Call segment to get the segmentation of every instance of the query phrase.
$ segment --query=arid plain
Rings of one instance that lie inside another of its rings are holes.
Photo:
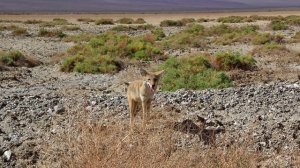
[[[178,13],[160,13],[77,14],[0,14],[0,167],[232,167],[300,167],[300,15],[300,11],[286,11],[262,11],[244,12]],[[140,111],[133,135],[129,135],[129,115],[124,82],[128,82],[140,78],[139,68],[144,68],[150,71],[165,70],[153,102],[153,109],[145,131],[141,129]]]

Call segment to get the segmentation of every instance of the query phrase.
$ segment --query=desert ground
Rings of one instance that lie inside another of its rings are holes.
[[[263,12],[252,12],[137,14],[0,14],[0,167],[229,167],[300,167],[300,11],[283,11]],[[125,82],[141,78],[139,71],[140,67],[149,70],[166,69],[160,88],[155,95],[146,131],[141,129],[140,108],[137,117],[133,134],[129,134],[129,116]],[[221,82],[196,85],[215,75],[201,76],[204,69],[206,73],[221,74]],[[172,59],[186,71],[180,71],[177,77],[171,76],[175,69],[169,67]],[[194,77],[202,80],[189,83],[189,76],[194,72],[198,73]],[[187,81],[170,86],[169,84],[181,77]],[[126,23],[118,20],[124,18],[134,19],[132,23]],[[94,57],[103,60],[106,64],[93,63]],[[142,47],[131,46],[129,53],[128,44],[133,45],[143,43]],[[190,59],[200,55],[203,61],[197,62],[198,59]],[[143,18],[145,23],[134,22],[139,18]],[[127,39],[126,43],[118,42],[119,39]],[[90,53],[92,59],[84,62]],[[223,61],[229,54],[229,62]],[[231,59],[239,59],[232,64]],[[162,24],[165,20],[175,20],[166,22]],[[79,59],[80,66],[76,64]]]

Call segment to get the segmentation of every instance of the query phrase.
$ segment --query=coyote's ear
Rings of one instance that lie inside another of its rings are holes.
[[[146,70],[142,69],[140,69],[140,73],[143,77],[144,76],[148,75],[148,72]]]
[[[156,72],[155,71],[155,75],[159,77],[161,77],[164,72],[164,70]]]

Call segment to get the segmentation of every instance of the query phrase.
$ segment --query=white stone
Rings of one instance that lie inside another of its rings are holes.
[[[7,162],[8,161],[11,159],[12,151],[10,150],[8,150],[4,152],[4,156]]]

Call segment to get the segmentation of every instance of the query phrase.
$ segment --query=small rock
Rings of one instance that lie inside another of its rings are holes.
[[[3,155],[5,160],[6,161],[10,161],[12,153],[12,151],[10,150],[6,150],[8,151],[5,151]]]
[[[47,113],[52,113],[53,112],[51,108],[50,107],[47,111]]]
[[[92,110],[92,106],[88,106],[85,108],[87,111],[91,111]]]
[[[92,101],[91,104],[93,106],[94,106],[98,103],[96,101]]]
[[[65,111],[65,107],[64,109],[63,105],[59,104],[55,106],[54,107],[54,112],[60,114],[58,113],[63,113]]]

